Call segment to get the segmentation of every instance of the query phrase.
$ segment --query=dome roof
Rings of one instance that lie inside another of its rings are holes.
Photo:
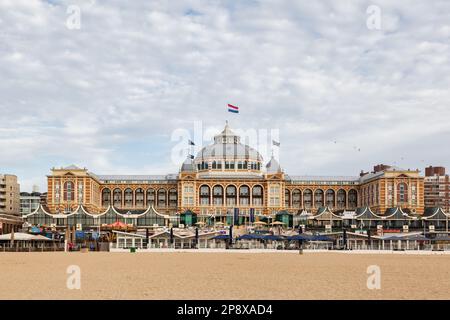
[[[257,161],[262,161],[261,155],[254,149],[246,145],[238,144],[213,144],[202,149],[197,155],[196,159],[225,159],[239,159],[244,160],[249,159]]]
[[[191,171],[196,171],[195,165],[189,155],[188,157],[183,163],[181,169],[182,172]]]
[[[271,159],[267,165],[266,164],[267,173],[277,173],[282,172],[281,166],[280,165],[278,161],[272,156]]]
[[[264,161],[259,152],[249,146],[240,143],[240,137],[235,134],[229,127],[227,123],[224,130],[219,134],[214,137],[214,144],[204,147],[197,155],[195,159],[195,164],[205,160],[212,160],[210,161],[219,160],[251,160],[260,162]]]

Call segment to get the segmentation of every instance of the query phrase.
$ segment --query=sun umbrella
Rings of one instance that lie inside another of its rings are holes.
[[[217,240],[229,240],[229,235],[225,234],[220,234],[222,235],[218,235],[212,238],[212,239]]]
[[[117,221],[109,225],[107,226],[114,229],[124,229],[128,228],[128,225],[120,221]]]
[[[205,225],[205,222],[201,221],[197,222],[196,221],[195,225]]]
[[[267,223],[262,221],[257,221],[253,223],[256,225],[267,225]]]
[[[273,224],[271,225],[283,225],[286,224],[280,221],[275,221],[271,223]]]
[[[283,240],[285,239],[281,236],[273,235],[266,235],[262,237],[264,240],[277,241]]]

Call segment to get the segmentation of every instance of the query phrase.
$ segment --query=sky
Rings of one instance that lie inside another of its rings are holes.
[[[178,172],[182,160],[173,158],[174,150],[185,142],[176,137],[183,132],[191,133],[196,142],[196,151],[210,142],[211,133],[222,130],[227,119],[234,130],[274,133],[281,146],[274,151],[286,173],[293,175],[358,175],[361,170],[370,171],[375,164],[382,163],[423,170],[427,165],[441,165],[450,168],[450,2],[446,0],[418,1],[293,1],[289,0],[241,1],[158,1],[118,1],[72,0],[68,1],[0,0],[0,172],[18,175],[22,191],[30,191],[34,184],[46,190],[46,178],[51,168],[74,164],[98,174],[165,174]],[[236,115],[227,112],[227,103],[239,106],[241,112]],[[271,152],[269,135],[269,148],[261,152],[267,162]]]

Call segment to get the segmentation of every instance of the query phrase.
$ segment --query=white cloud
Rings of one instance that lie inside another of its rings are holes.
[[[446,1],[421,2],[377,0],[382,14],[382,30],[368,30],[366,25],[368,1],[345,2],[327,1],[302,2],[278,1],[231,2],[225,1],[71,1],[0,1],[0,149],[5,156],[0,157],[1,170],[20,174],[28,190],[32,182],[40,183],[50,167],[74,162],[98,173],[136,173],[144,168],[152,173],[177,172],[179,164],[170,163],[171,134],[177,127],[192,130],[193,121],[203,120],[205,126],[221,126],[227,117],[235,128],[280,128],[282,166],[291,174],[355,174],[379,161],[420,168],[430,164],[450,165],[447,144],[449,139],[450,63],[449,24],[450,4]],[[81,7],[81,30],[66,29],[67,6],[74,4]],[[241,114],[233,117],[226,113],[226,102],[241,105]]]

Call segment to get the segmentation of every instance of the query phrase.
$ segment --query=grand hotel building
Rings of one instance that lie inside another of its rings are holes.
[[[153,206],[156,212],[170,217],[188,211],[201,216],[226,216],[239,209],[239,215],[247,216],[251,210],[257,215],[270,215],[284,210],[295,215],[306,211],[314,214],[321,209],[328,208],[338,214],[344,211],[353,211],[359,207],[369,207],[375,213],[382,215],[390,209],[400,207],[403,211],[420,214],[424,212],[424,178],[420,176],[418,170],[406,170],[395,167],[380,165],[375,167],[373,172],[348,177],[332,176],[291,176],[284,172],[280,165],[273,157],[266,163],[256,150],[240,142],[240,138],[226,125],[223,131],[214,137],[214,142],[201,150],[193,160],[189,158],[182,165],[178,174],[158,175],[98,175],[84,169],[73,166],[52,169],[52,173],[48,177],[47,212],[60,214],[72,211],[82,205],[87,212],[94,214],[103,212],[112,206],[120,213],[138,214]]]

